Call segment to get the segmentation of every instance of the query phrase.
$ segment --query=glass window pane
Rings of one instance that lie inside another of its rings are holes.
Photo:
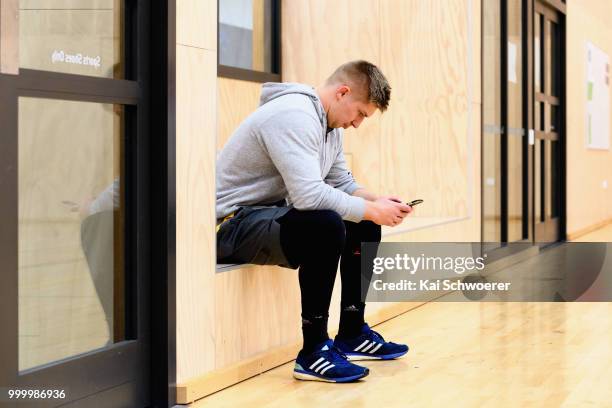
[[[21,97],[19,101],[18,157],[19,169],[18,264],[19,286],[19,369],[23,370],[95,349],[124,339],[124,291],[116,289],[124,285],[123,257],[124,211],[122,187],[124,108],[118,105]]]
[[[544,146],[544,184],[545,188],[544,195],[544,210],[545,220],[551,219],[552,215],[552,193],[553,189],[552,184],[552,171],[551,148],[551,140],[546,140]]]
[[[544,173],[542,168],[544,164],[542,155],[543,150],[542,146],[543,140],[541,139],[537,139],[534,146],[535,150],[534,157],[534,183],[535,181],[534,190],[534,201],[535,199],[534,207],[535,213],[534,217],[536,223],[542,222],[543,206],[543,187],[542,178]]]
[[[551,86],[551,79],[552,67],[553,63],[551,51],[551,21],[545,18],[543,21],[544,36],[543,34],[544,60],[544,73],[543,71],[544,79],[544,92],[548,95],[552,95]]]
[[[20,38],[20,67],[25,68],[109,78],[122,79],[124,70],[124,38],[123,34],[124,20],[124,0],[19,0]]]
[[[553,132],[559,132],[561,129],[561,124],[560,122],[561,116],[559,113],[559,107],[554,105],[550,105],[551,124],[550,131]]]
[[[559,143],[558,141],[551,141],[551,212],[551,217],[554,218],[558,217],[560,213],[560,199],[561,175],[560,173],[561,169],[559,161],[560,156]]]
[[[551,42],[550,46],[551,58],[551,95],[556,96],[561,96],[561,87],[562,83],[561,78],[561,69],[563,62],[561,59],[561,43],[562,39],[560,33],[560,29],[558,24],[552,22],[550,23],[551,35]]]
[[[535,92],[542,92],[542,73],[541,75],[542,67],[542,63],[543,59],[542,57],[543,49],[541,45],[541,15],[536,12],[534,20],[534,72]]]
[[[546,58],[545,31],[545,19],[543,15],[536,13],[536,18],[535,18],[538,37],[536,48],[537,53],[536,58],[537,63],[535,67],[536,69],[535,78],[538,92],[544,93],[546,88],[546,77],[544,73],[547,68]]]
[[[219,3],[219,63],[223,65],[265,72],[272,72],[272,51],[273,47],[272,30],[272,0],[224,0]]]

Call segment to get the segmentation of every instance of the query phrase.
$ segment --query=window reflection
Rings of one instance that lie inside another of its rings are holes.
[[[23,370],[105,346],[124,338],[123,251],[123,212],[122,172],[124,107],[117,105],[21,97],[19,101],[19,215],[18,220],[19,246],[18,257],[19,293],[19,369]]]

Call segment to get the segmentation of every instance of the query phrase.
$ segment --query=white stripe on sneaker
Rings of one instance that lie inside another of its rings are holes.
[[[319,373],[319,374],[324,375],[327,370],[335,366],[334,364],[331,364],[328,366]]]
[[[370,350],[369,353],[371,354],[375,352],[383,345],[382,343],[378,343],[378,345]]]
[[[318,373],[319,371],[329,364],[332,364],[328,361],[325,361],[325,362],[319,365],[314,371]]]
[[[370,341],[368,340],[366,340],[356,348],[355,347],[354,351],[358,351],[365,345]]]
[[[362,349],[362,350],[360,351],[364,353],[374,345],[377,343],[375,342],[372,341],[372,342]]]
[[[319,359],[312,364],[309,368],[310,369],[312,369],[320,363],[321,362],[326,360],[322,357],[319,358]]]

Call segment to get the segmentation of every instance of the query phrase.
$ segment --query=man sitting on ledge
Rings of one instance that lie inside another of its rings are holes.
[[[324,83],[316,88],[300,84],[286,83],[268,83],[263,85],[259,107],[237,128],[218,156],[216,177],[217,259],[218,263],[248,263],[299,268],[302,314],[303,347],[296,359],[294,377],[299,379],[338,382],[353,381],[368,375],[368,369],[348,361],[363,359],[394,359],[408,352],[408,346],[386,341],[364,321],[364,304],[361,289],[361,242],[381,242],[381,225],[398,226],[413,209],[394,196],[379,197],[358,185],[347,168],[343,152],[343,128],[359,127],[363,120],[388,106],[391,88],[378,67],[366,61],[353,61],[340,66]],[[332,343],[327,332],[328,312],[339,260],[342,286],[339,333]],[[366,277],[368,283],[372,272],[371,266]]]

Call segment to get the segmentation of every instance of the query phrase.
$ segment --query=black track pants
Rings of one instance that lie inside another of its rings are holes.
[[[299,265],[299,280],[301,292],[302,316],[306,318],[328,314],[334,282],[339,260],[340,264],[342,289],[341,302],[343,306],[361,303],[361,242],[381,242],[381,226],[369,221],[364,221],[357,223],[342,220],[338,213],[330,210],[320,210],[304,211],[292,209],[277,220],[280,225],[280,241],[284,253],[291,265]],[[372,267],[364,277],[366,282],[370,282]]]

